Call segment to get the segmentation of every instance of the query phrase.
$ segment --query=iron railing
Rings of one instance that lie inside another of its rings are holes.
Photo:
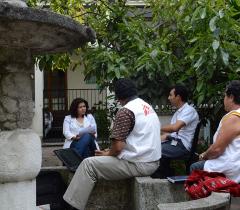
[[[89,109],[93,111],[97,109],[105,109],[107,105],[107,91],[105,90],[100,91],[99,89],[45,89],[43,95],[43,138],[47,142],[51,140],[51,138],[55,138],[57,142],[59,138],[59,141],[62,137],[62,126],[64,118],[68,113],[69,108],[72,102],[76,98],[82,98],[87,101],[89,105]],[[53,121],[51,123],[48,117],[50,112],[53,117]],[[46,132],[46,128],[47,130],[50,122],[51,124],[48,134]]]
[[[89,107],[89,109],[92,109],[93,107],[98,108],[104,108],[106,107],[107,97],[107,92],[106,90],[92,89],[50,89],[52,90],[46,89],[43,94],[44,98],[44,108],[47,108],[52,111],[66,111],[68,110],[70,106],[72,101],[76,98],[82,98],[88,101]]]

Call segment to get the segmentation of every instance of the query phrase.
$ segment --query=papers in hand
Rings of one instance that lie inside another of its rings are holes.
[[[172,183],[181,183],[186,181],[188,177],[189,176],[170,176],[172,177],[167,177],[168,181]]]
[[[79,134],[80,136],[86,133],[95,133],[96,132],[96,128],[92,127],[94,126],[88,126],[90,127],[81,128],[79,132]]]

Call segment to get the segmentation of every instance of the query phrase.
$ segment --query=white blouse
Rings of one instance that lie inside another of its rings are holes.
[[[83,128],[86,128],[90,126],[96,131],[95,137],[97,137],[97,127],[96,122],[92,114],[88,114],[86,117],[84,114],[84,117],[83,124],[80,124],[77,120],[76,118],[72,118],[71,115],[66,115],[63,124],[63,134],[65,137],[66,138],[65,141],[63,148],[69,148],[72,142],[71,138],[79,134]],[[97,147],[99,146],[96,143]]]

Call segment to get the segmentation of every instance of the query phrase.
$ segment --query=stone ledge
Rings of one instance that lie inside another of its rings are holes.
[[[153,179],[150,177],[136,177],[134,180],[134,205],[135,203],[134,209],[139,210],[158,210],[157,205],[160,203],[164,203],[179,202],[188,200],[188,197],[184,190],[183,185],[182,183],[178,184],[174,184],[170,183],[167,179]]]
[[[90,196],[86,210],[157,210],[215,210],[228,210],[230,199],[230,194],[220,193],[214,193],[210,196],[202,199],[189,201],[189,197],[185,192],[182,184],[173,184],[165,179],[153,179],[150,177],[137,177],[130,179],[113,181],[99,180],[95,186]],[[73,175],[65,166],[58,166],[56,167],[42,167],[41,171],[57,171],[61,173],[66,183],[69,183]]]
[[[57,142],[55,143],[42,143],[42,147],[54,147],[59,146],[63,147],[64,143],[62,142],[59,143]]]
[[[134,205],[135,203],[134,209],[137,210],[198,210],[225,210],[229,209],[230,201],[230,195],[227,193],[212,193],[212,195],[206,198],[195,200],[191,200],[187,194],[184,190],[184,187],[182,183],[176,183],[174,184],[165,179],[153,179],[149,177],[136,177],[134,184]]]
[[[159,204],[158,207],[159,210],[184,210],[182,209],[187,210],[218,210],[216,209],[222,210],[229,209],[230,199],[230,194],[228,193],[219,193],[213,192],[211,195],[205,198],[183,202],[173,203]]]
[[[46,167],[41,167],[41,171],[45,171],[43,172],[48,171],[64,171],[69,172],[69,171],[66,166],[50,166]]]

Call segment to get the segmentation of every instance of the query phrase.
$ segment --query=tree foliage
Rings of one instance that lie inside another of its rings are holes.
[[[116,78],[125,77],[133,78],[140,90],[140,95],[154,104],[159,104],[161,99],[167,96],[170,86],[176,83],[185,83],[188,87],[193,96],[194,104],[212,104],[216,113],[219,109],[218,104],[222,104],[222,94],[227,81],[235,79],[239,79],[240,71],[240,4],[238,0],[227,1],[223,0],[152,0],[146,1],[146,7],[140,8],[127,6],[125,0],[112,1],[106,0],[91,1],[75,0],[51,0],[48,4],[51,9],[61,14],[68,15],[79,21],[92,27],[97,32],[97,44],[89,45],[80,50],[79,62],[84,64],[86,77],[96,76],[98,84],[103,87],[111,86],[111,82]],[[62,65],[54,61],[60,56],[50,57],[42,59],[42,63],[47,65],[58,64],[61,70]],[[207,117],[216,117],[212,109],[208,109],[209,111],[201,113]],[[34,6],[42,0],[31,0],[29,5]],[[70,63],[70,59],[66,59],[65,54],[64,67]]]

